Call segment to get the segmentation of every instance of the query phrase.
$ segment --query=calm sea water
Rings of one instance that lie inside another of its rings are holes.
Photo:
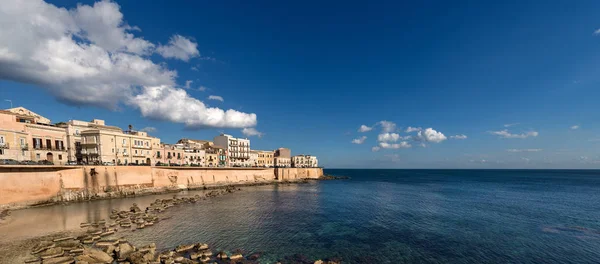
[[[163,249],[186,243],[207,242],[215,248],[230,252],[237,249],[247,252],[264,252],[262,263],[273,263],[290,255],[299,254],[310,260],[337,257],[348,263],[600,263],[600,171],[500,170],[325,170],[328,174],[350,176],[351,180],[325,181],[301,184],[249,187],[235,194],[213,198],[194,205],[186,205],[169,212],[174,218],[157,223],[154,227],[127,234],[131,241],[139,245],[154,242]],[[72,217],[85,208],[83,215],[88,218],[106,217],[111,208],[118,207],[125,210],[133,201],[145,205],[157,197],[144,197],[70,205],[66,207],[47,207],[13,212],[15,218],[33,218],[27,215],[53,214],[53,210],[72,210],[65,214]],[[82,219],[62,216],[78,226]],[[43,217],[47,223],[53,217]],[[8,225],[0,229],[15,229]],[[180,195],[195,195],[191,192]]]

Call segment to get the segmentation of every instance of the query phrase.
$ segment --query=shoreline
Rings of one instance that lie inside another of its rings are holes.
[[[61,231],[48,233],[32,237],[14,240],[0,243],[0,263],[22,263],[29,259],[36,263],[53,263],[48,261],[34,261],[34,255],[30,253],[32,249],[41,243],[49,244],[56,239],[64,239],[70,241],[74,248],[68,252],[63,250],[61,257],[68,263],[68,261],[82,255],[84,249],[87,253],[100,254],[96,251],[108,250],[112,257],[117,260],[114,249],[100,249],[97,244],[103,245],[107,242],[118,244],[126,243],[128,233],[143,228],[152,228],[155,221],[162,221],[171,219],[166,211],[172,207],[180,207],[193,205],[207,199],[240,191],[242,186],[258,186],[284,184],[299,184],[322,180],[330,180],[335,179],[325,177],[317,179],[308,179],[292,181],[284,181],[212,186],[204,188],[169,190],[158,193],[144,193],[143,196],[155,194],[177,193],[188,190],[210,190],[202,196],[198,196],[168,199],[158,199],[143,211],[134,204],[129,211],[117,211],[124,208],[114,208],[109,219],[103,219],[95,223],[83,223],[79,226],[83,229],[76,231]],[[219,258],[216,253],[208,257],[213,261],[230,261],[243,260],[247,263],[253,263],[261,257],[254,252],[237,252],[237,254],[224,258]],[[195,256],[188,252],[184,254],[175,251],[174,253],[167,253],[172,257],[185,262],[182,257],[192,261],[191,257],[203,257],[200,250]],[[4,213],[5,218],[10,217],[10,213]],[[319,263],[340,263],[338,262],[315,262]],[[132,244],[123,246],[135,248]],[[55,249],[55,255],[62,252]],[[56,203],[55,205],[67,205],[64,203]],[[147,262],[135,262],[129,261],[133,263],[149,263]],[[146,255],[147,251],[138,254]],[[154,254],[155,258],[162,254]],[[42,257],[38,251],[37,257]],[[226,253],[233,254],[233,250]],[[148,254],[145,258],[151,258]],[[112,241],[102,241],[107,239]]]

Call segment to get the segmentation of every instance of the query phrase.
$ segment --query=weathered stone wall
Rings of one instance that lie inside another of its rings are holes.
[[[240,184],[263,183],[300,180],[310,178],[317,178],[323,175],[322,168],[212,168],[125,166],[84,166],[78,167],[62,166],[0,166],[0,207],[15,207],[51,203],[59,201],[76,201],[100,198],[119,197],[129,195],[170,190],[200,188]]]

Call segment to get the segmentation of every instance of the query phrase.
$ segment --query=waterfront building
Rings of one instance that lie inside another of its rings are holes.
[[[274,166],[277,167],[291,167],[291,158],[285,157],[274,157]]]
[[[156,157],[155,158],[156,162],[154,164],[159,162],[166,165],[186,165],[186,152],[182,144],[167,144],[161,143],[158,148],[154,152]]]
[[[67,160],[65,144],[67,138],[65,129],[51,124],[50,120],[22,107],[18,107],[5,110],[0,110],[0,159],[13,159],[19,161],[31,160],[36,161],[41,161],[46,160],[58,164],[64,164]]]
[[[288,148],[279,148],[275,150],[274,151],[274,166],[277,167],[291,167],[291,150]]]
[[[82,141],[81,134],[83,131],[95,129],[100,130],[107,130],[121,132],[123,131],[119,128],[114,126],[109,126],[105,125],[105,121],[98,119],[94,119],[90,122],[77,120],[71,120],[65,123],[58,123],[57,126],[61,127],[66,129],[67,137],[66,145],[67,147],[67,161],[74,161],[79,163],[83,161],[83,156],[81,152],[82,148],[81,143]]]
[[[254,150],[250,150],[249,155],[249,166],[254,167],[258,167],[258,152]]]
[[[250,139],[234,138],[233,136],[225,134],[221,134],[221,135],[214,137],[214,145],[222,148],[226,151],[228,166],[237,166],[235,167],[250,166]]]
[[[81,150],[82,160],[88,164],[100,164],[110,162],[116,165],[126,165],[131,163],[141,165],[151,165],[154,152],[152,148],[153,143],[159,142],[159,139],[148,136],[146,132],[129,130],[124,132],[120,128],[104,126],[104,122],[100,120],[101,127],[90,129],[80,132],[81,136]]]
[[[258,155],[257,166],[260,167],[273,167],[274,165],[274,151],[257,150]]]
[[[291,163],[292,167],[301,168],[319,167],[318,166],[318,161],[316,157],[315,156],[307,155],[296,155],[291,158]]]
[[[181,144],[187,149],[204,149],[207,143],[212,143],[212,142],[205,140],[201,140],[193,139],[181,138],[177,143],[177,144]]]
[[[184,148],[185,155],[184,160],[186,165],[204,167],[205,165],[205,150],[203,149],[196,149]]]

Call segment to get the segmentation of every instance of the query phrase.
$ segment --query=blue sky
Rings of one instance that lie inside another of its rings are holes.
[[[600,36],[594,33],[600,26],[600,2],[580,1],[576,5],[563,1],[428,1],[408,2],[236,1],[149,1],[141,5],[136,1],[99,2],[87,1],[31,1],[31,6],[21,5],[11,6],[10,0],[0,7],[0,24],[9,25],[0,30],[0,97],[49,117],[54,121],[100,118],[120,127],[155,128],[152,134],[171,144],[183,137],[210,139],[221,131],[242,137],[242,128],[258,130],[263,136],[250,136],[253,149],[272,149],[283,146],[291,147],[293,154],[315,154],[326,167],[377,168],[597,168],[600,164],[599,88]],[[381,121],[394,122],[395,128],[385,132]],[[142,72],[128,73],[133,65],[146,65]],[[66,37],[67,42],[52,42],[49,49],[41,43]],[[99,54],[108,54],[111,60],[101,65]],[[224,114],[207,111],[203,106],[223,109]],[[79,53],[71,53],[73,44],[86,48]],[[140,64],[118,67],[126,59]],[[358,132],[361,124],[373,128],[367,132]],[[34,23],[40,16],[53,23]],[[177,116],[168,110],[171,105],[180,111]],[[210,95],[223,97],[223,101],[207,99]],[[405,132],[410,127],[420,127],[421,131]],[[457,135],[465,135],[466,139],[451,138]]]

